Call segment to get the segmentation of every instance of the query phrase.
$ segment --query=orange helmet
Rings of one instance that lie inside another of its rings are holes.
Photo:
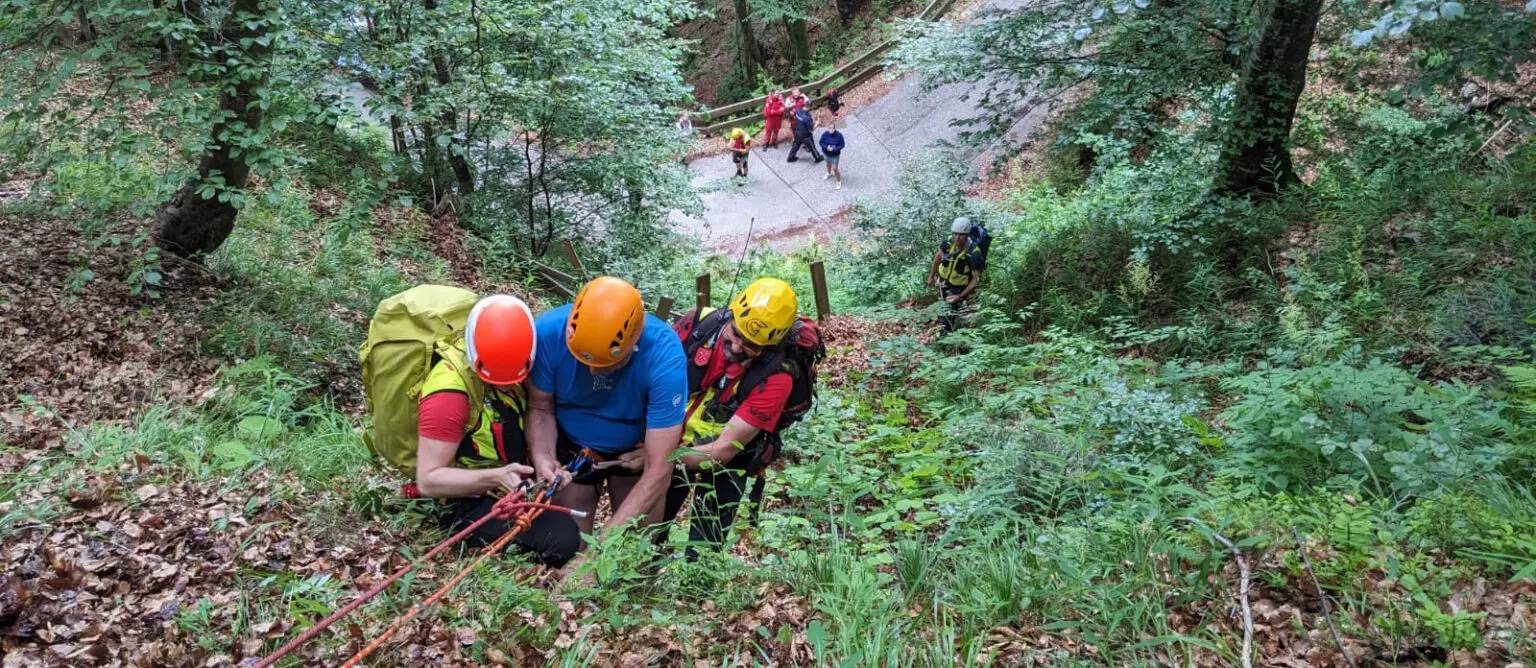
[[[520,299],[506,295],[493,295],[482,299],[474,306],[468,318],[464,337],[467,357],[471,368],[486,383],[494,385],[509,385],[522,382],[529,373],[536,351],[536,337],[534,319],[528,306]]]
[[[588,282],[576,296],[566,326],[566,343],[571,353],[582,363],[592,368],[606,368],[615,366],[624,360],[634,348],[644,328],[645,314],[640,292],[625,280],[604,275]]]

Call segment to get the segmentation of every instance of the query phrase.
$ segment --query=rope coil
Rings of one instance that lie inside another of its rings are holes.
[[[383,644],[406,623],[437,602],[485,560],[501,551],[519,533],[528,529],[532,522],[545,511],[578,514],[571,509],[547,503],[557,489],[557,485],[550,485],[533,501],[523,501],[524,495],[539,488],[526,485],[499,499],[488,514],[447,539],[418,559],[400,569],[315,625],[289,641],[256,663],[254,668],[268,668],[295,649],[311,640],[340,619],[375,597],[390,585],[420,565],[460,542],[476,530],[493,520],[507,520],[517,516],[513,526],[495,541],[485,547],[476,559],[442,587],[410,610],[343,665],[348,667],[356,665]]]

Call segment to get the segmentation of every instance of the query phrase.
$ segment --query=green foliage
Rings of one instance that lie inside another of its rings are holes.
[[[1378,40],[1411,39],[1421,50],[1418,59],[1424,73],[1417,86],[1427,88],[1454,83],[1457,78],[1470,74],[1490,80],[1513,80],[1520,65],[1532,58],[1530,47],[1536,43],[1536,5],[1527,3],[1522,11],[1494,3],[1484,3],[1435,0],[1401,0],[1376,17],[1368,27],[1350,32],[1350,47],[1359,48]]]
[[[1519,407],[1529,415],[1536,416],[1536,367],[1528,366],[1512,366],[1502,368],[1514,390],[1513,397]]]
[[[196,166],[193,159],[216,142],[231,148],[233,157],[270,183],[281,183],[291,153],[286,146],[269,140],[290,122],[319,121],[335,116],[318,95],[313,77],[322,65],[308,49],[301,25],[295,25],[271,3],[210,2],[187,7],[146,1],[97,5],[90,8],[88,38],[75,42],[65,35],[76,27],[74,8],[33,2],[13,3],[14,20],[0,24],[0,42],[18,54],[0,67],[0,105],[14,129],[0,148],[18,165],[38,174],[67,176],[58,171],[81,160],[120,167],[148,162],[161,184],[179,182]],[[221,93],[258,81],[251,106],[261,108],[265,123],[230,118],[216,106]],[[225,182],[225,174],[211,173],[200,184],[200,195],[241,206],[249,197],[242,183]],[[220,136],[210,139],[210,129],[221,126]],[[159,190],[154,205],[159,203],[169,191]]]
[[[1247,477],[1266,487],[1284,491],[1324,481],[1336,488],[1351,491],[1362,488],[1378,494],[1404,496],[1423,494],[1446,485],[1458,486],[1496,478],[1512,453],[1511,444],[1528,437],[1526,432],[1503,417],[1504,404],[1490,400],[1476,389],[1460,384],[1434,386],[1418,380],[1402,370],[1373,359],[1363,365],[1340,361],[1294,369],[1261,363],[1255,372],[1223,382],[1222,389],[1242,397],[1220,415],[1235,434],[1225,440],[1234,452],[1223,466],[1232,476]]]
[[[921,288],[934,252],[947,235],[950,223],[957,217],[967,215],[984,224],[991,225],[985,205],[965,200],[963,188],[968,174],[966,165],[952,156],[936,153],[903,163],[897,177],[899,188],[896,197],[857,203],[854,214],[854,229],[863,234],[880,234],[879,247],[867,249],[851,260],[852,264],[866,269],[848,277],[852,294],[866,296],[865,304],[883,302],[894,296],[910,296]]]
[[[397,267],[377,261],[375,248],[378,238],[367,226],[371,213],[365,203],[343,202],[338,218],[319,224],[306,206],[307,198],[301,191],[288,191],[274,205],[265,199],[252,204],[245,217],[246,227],[230,239],[226,249],[211,258],[210,268],[246,289],[228,291],[217,307],[205,313],[211,328],[210,342],[217,352],[237,359],[271,355],[283,360],[308,360],[307,375],[339,388],[359,388],[356,351],[367,323],[379,301],[416,284],[434,280],[433,275],[406,277]],[[420,241],[399,235],[391,241],[401,254],[423,254],[412,250]]]
[[[6,161],[72,189],[74,164],[135,171],[146,164],[150,187],[134,199],[136,216],[146,216],[183,181],[199,156],[222,145],[273,193],[284,191],[295,167],[315,187],[366,178],[379,190],[399,186],[408,200],[435,206],[456,184],[465,198],[466,221],[489,236],[511,237],[524,254],[542,255],[557,239],[586,237],[617,221],[660,227],[669,210],[694,203],[685,172],[675,161],[685,142],[665,129],[688,92],[675,65],[683,46],[664,32],[693,10],[673,0],[575,4],[517,0],[487,5],[324,2],[291,12],[264,1],[255,13],[233,1],[171,6],[148,0],[92,7],[89,15],[97,36],[79,45],[68,39],[74,8],[22,1],[14,7],[17,20],[0,24],[0,45],[19,55],[0,66],[0,110],[4,110]],[[195,195],[246,208],[260,192],[245,187],[244,177],[215,164],[196,184]],[[251,87],[250,107],[257,116],[233,118],[216,107],[222,93]],[[118,191],[110,179],[91,179],[89,188]],[[101,208],[88,192],[82,204]]]
[[[948,24],[932,25],[914,22],[903,27],[906,39],[893,56],[899,62],[924,74],[925,86],[968,81],[984,73],[1001,81],[982,102],[981,126],[966,135],[978,143],[1000,138],[1012,124],[1013,111],[1036,89],[1053,90],[1077,87],[1091,80],[1100,91],[1079,113],[1083,128],[1097,128],[1120,139],[1132,140],[1158,122],[1158,100],[1210,94],[1210,88],[1234,78],[1233,50],[1252,41],[1256,18],[1249,4],[1221,2],[1194,5],[1159,5],[1141,0],[1106,4],[1074,0],[1063,4],[992,11],[993,20],[972,22],[957,30]],[[1091,41],[1093,49],[1084,48],[1085,39]]]
[[[626,3],[513,2],[500,5],[457,6],[439,23],[442,33],[429,38],[445,45],[463,65],[456,83],[435,89],[431,105],[452,102],[476,119],[463,136],[453,136],[449,151],[473,151],[481,163],[472,221],[489,236],[514,235],[528,252],[541,255],[556,239],[595,236],[601,227],[620,221],[643,221],[658,228],[671,208],[692,202],[687,173],[675,160],[685,146],[684,138],[667,130],[676,114],[674,105],[688,96],[676,66],[683,44],[666,36],[666,26],[690,17],[692,8],[674,0],[646,0]],[[397,98],[409,93],[408,79],[385,85],[384,96]],[[539,21],[521,21],[520,16],[539,16]]]
[[[904,167],[897,196],[858,204],[854,240],[794,252],[701,257],[696,243],[657,224],[671,208],[692,203],[666,124],[686,95],[667,28],[693,11],[672,0],[614,3],[502,0],[476,5],[360,7],[377,28],[335,20],[353,4],[284,8],[267,135],[248,135],[262,185],[244,197],[243,228],[206,265],[224,292],[205,312],[207,351],[235,361],[196,407],[146,407],[131,424],[71,427],[68,448],[33,456],[0,478],[0,537],[70,512],[71,495],[112,476],[133,475],[135,484],[186,482],[238,495],[257,476],[302,513],[272,519],[336,541],[359,536],[359,525],[386,524],[407,556],[443,537],[375,471],[344,406],[356,403],[355,347],[379,298],[449,274],[395,200],[435,200],[457,186],[451,156],[469,159],[476,189],[459,212],[490,283],[526,280],[529,257],[573,236],[589,269],[630,277],[649,298],[690,295],[696,273],[711,274],[716,305],[757,275],[788,278],[811,311],[808,261],[829,259],[833,307],[906,329],[860,342],[869,364],[844,359],[856,342],[833,342],[840,387],[823,389],[818,410],[791,431],[758,527],[739,526],[730,552],[682,560],[680,530],[657,551],[638,531],[604,537],[581,568],[598,586],[569,586],[562,601],[501,563],[477,570],[434,619],[441,629],[482,634],[460,649],[475,662],[493,663],[491,648],[529,644],[560,665],[587,665],[638,628],[674,643],[683,664],[775,663],[783,646],[810,647],[819,663],[942,667],[1011,661],[1057,665],[1237,664],[1238,638],[1226,616],[1235,597],[1229,537],[1275,599],[1314,601],[1314,573],[1352,647],[1485,652],[1512,662],[1531,652],[1497,617],[1450,604],[1471,581],[1536,580],[1536,370],[1535,158],[1479,149],[1494,128],[1428,87],[1411,101],[1353,79],[1304,104],[1296,133],[1313,185],[1272,202],[1235,201],[1212,195],[1221,117],[1257,29],[1250,4],[1069,3],[1048,10],[1032,7],[910,40],[899,56],[946,82],[999,74],[985,110],[1011,116],[1024,90],[1063,89],[1091,79],[1097,93],[1059,126],[1058,167],[1046,181],[993,202],[968,198],[969,163],[946,154]],[[154,52],[161,37],[204,42],[209,27],[176,19],[176,7],[100,15],[121,55],[57,41],[68,18],[43,5],[23,5],[23,21],[0,23],[0,39],[52,33],[44,48],[19,48],[36,72],[0,65],[10,150],[37,149],[29,169],[49,169],[47,205],[77,220],[90,243],[145,244],[116,223],[146,217],[174,188],[214,122],[205,106],[224,77],[207,59],[231,48],[214,43],[171,68]],[[315,619],[348,598],[350,584],[266,564],[233,573],[239,604],[190,603],[174,619],[207,652],[230,651],[222,637],[253,637],[251,618]],[[941,337],[924,331],[937,309],[888,306],[924,293],[923,276],[950,220],[961,214],[983,222],[997,236],[972,326]],[[1413,25],[1418,74],[1470,58],[1467,31],[1494,9],[1469,5],[1454,23],[1441,1],[1434,26]],[[88,72],[145,90],[149,125],[125,130],[109,108],[59,105]],[[340,118],[335,61],[373,83],[368,118]],[[741,633],[740,620],[783,586],[803,613]],[[1381,52],[1331,50],[1323,72],[1361,72],[1388,62]],[[158,291],[158,257],[148,250],[128,274],[141,291]],[[419,584],[390,591],[362,629],[410,603]],[[1295,633],[1324,632],[1316,610],[1298,605]],[[582,632],[563,638],[564,604],[582,611]],[[1519,43],[1524,25],[1498,29],[1485,43]],[[1341,27],[1374,9],[1339,5]],[[388,114],[403,122],[403,146],[381,125]],[[1291,531],[1302,533],[1315,573],[1303,565]],[[1023,650],[996,640],[1029,631]],[[76,285],[93,278],[77,257]]]

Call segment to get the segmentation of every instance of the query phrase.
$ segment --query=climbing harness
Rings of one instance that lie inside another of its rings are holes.
[[[347,604],[263,658],[253,668],[268,668],[295,649],[311,640],[340,619],[375,597],[390,585],[416,568],[464,539],[476,530],[493,520],[507,520],[516,517],[512,528],[484,548],[475,560],[431,595],[412,608],[343,665],[347,667],[355,666],[380,647],[403,626],[422,612],[435,604],[470,573],[488,558],[500,552],[519,533],[528,529],[534,520],[545,511],[561,512],[577,517],[585,517],[586,513],[548,503],[558,489],[558,483],[525,483],[500,498],[486,516],[474,522],[438,545],[417,560],[403,567]],[[594,461],[583,453],[567,464],[564,470],[577,476],[593,465]]]

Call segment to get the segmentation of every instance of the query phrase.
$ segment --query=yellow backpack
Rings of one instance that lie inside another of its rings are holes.
[[[468,316],[478,299],[475,293],[461,288],[436,285],[421,285],[383,300],[370,321],[368,336],[360,350],[363,383],[368,414],[372,417],[372,428],[364,431],[364,440],[372,452],[412,478],[416,472],[420,392],[423,384],[436,360],[446,358],[461,375],[469,394],[470,415],[465,428],[479,425],[486,387],[470,370],[463,353],[452,345],[462,338]]]

